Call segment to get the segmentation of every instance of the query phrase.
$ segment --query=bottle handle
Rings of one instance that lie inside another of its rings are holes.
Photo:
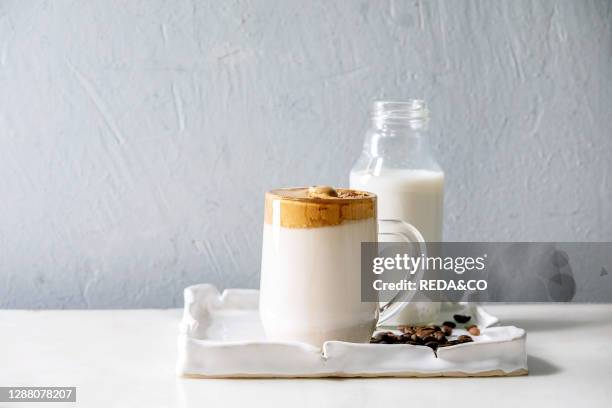
[[[378,221],[379,234],[379,242],[381,237],[390,236],[399,237],[401,241],[416,244],[420,255],[427,257],[425,240],[419,231],[413,226],[405,221],[392,219],[382,219]],[[383,305],[379,309],[379,317],[378,324],[385,322],[395,315],[406,306],[406,303],[410,301],[415,295],[415,291],[402,290],[398,292],[391,300]],[[422,263],[414,275],[410,275],[410,271],[406,271],[406,279],[409,279],[411,276],[418,281],[423,275],[424,271]]]

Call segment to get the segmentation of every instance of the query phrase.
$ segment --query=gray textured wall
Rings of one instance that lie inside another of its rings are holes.
[[[612,240],[612,3],[607,1],[430,1],[230,1],[5,1],[0,4],[0,307],[160,307],[180,305],[183,286],[206,281],[225,287],[257,287],[263,191],[272,187],[324,183],[346,186],[350,167],[361,146],[369,102],[375,98],[425,97],[432,111],[432,142],[447,175],[445,235],[448,240]]]

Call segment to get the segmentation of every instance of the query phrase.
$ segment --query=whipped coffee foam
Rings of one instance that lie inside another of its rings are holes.
[[[278,224],[287,228],[316,228],[328,226],[339,225],[345,222],[374,218],[376,213],[376,198],[374,194],[362,191],[346,189],[337,189],[327,186],[316,186],[312,187],[277,189],[266,193],[265,208],[265,224]]]

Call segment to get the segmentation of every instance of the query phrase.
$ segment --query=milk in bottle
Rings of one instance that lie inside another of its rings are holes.
[[[421,232],[426,242],[442,242],[442,229],[444,174],[430,150],[427,138],[428,111],[423,100],[409,100],[405,102],[380,101],[374,102],[371,113],[371,125],[366,135],[362,153],[350,172],[350,184],[351,188],[375,193],[378,197],[378,219],[401,219],[413,225]],[[429,323],[434,319],[439,309],[439,303],[425,302],[413,302],[403,309],[389,324],[406,324]]]

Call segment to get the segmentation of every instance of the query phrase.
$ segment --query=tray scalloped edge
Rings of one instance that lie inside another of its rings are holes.
[[[222,330],[229,331],[234,321],[245,322],[252,327],[258,327],[258,291],[250,289],[227,289],[221,294],[214,285],[200,284],[184,289],[185,303],[182,321],[179,326],[177,372],[181,376],[198,378],[320,377],[438,377],[511,376],[528,374],[525,330],[512,326],[495,326],[499,320],[478,306],[462,304],[443,304],[440,318],[453,313],[471,313],[482,330],[482,335],[475,338],[475,342],[439,349],[436,357],[430,348],[418,346],[363,344],[334,341],[327,341],[321,349],[307,344],[295,342],[269,342],[261,337],[225,338]],[[250,335],[254,330],[243,330]]]

